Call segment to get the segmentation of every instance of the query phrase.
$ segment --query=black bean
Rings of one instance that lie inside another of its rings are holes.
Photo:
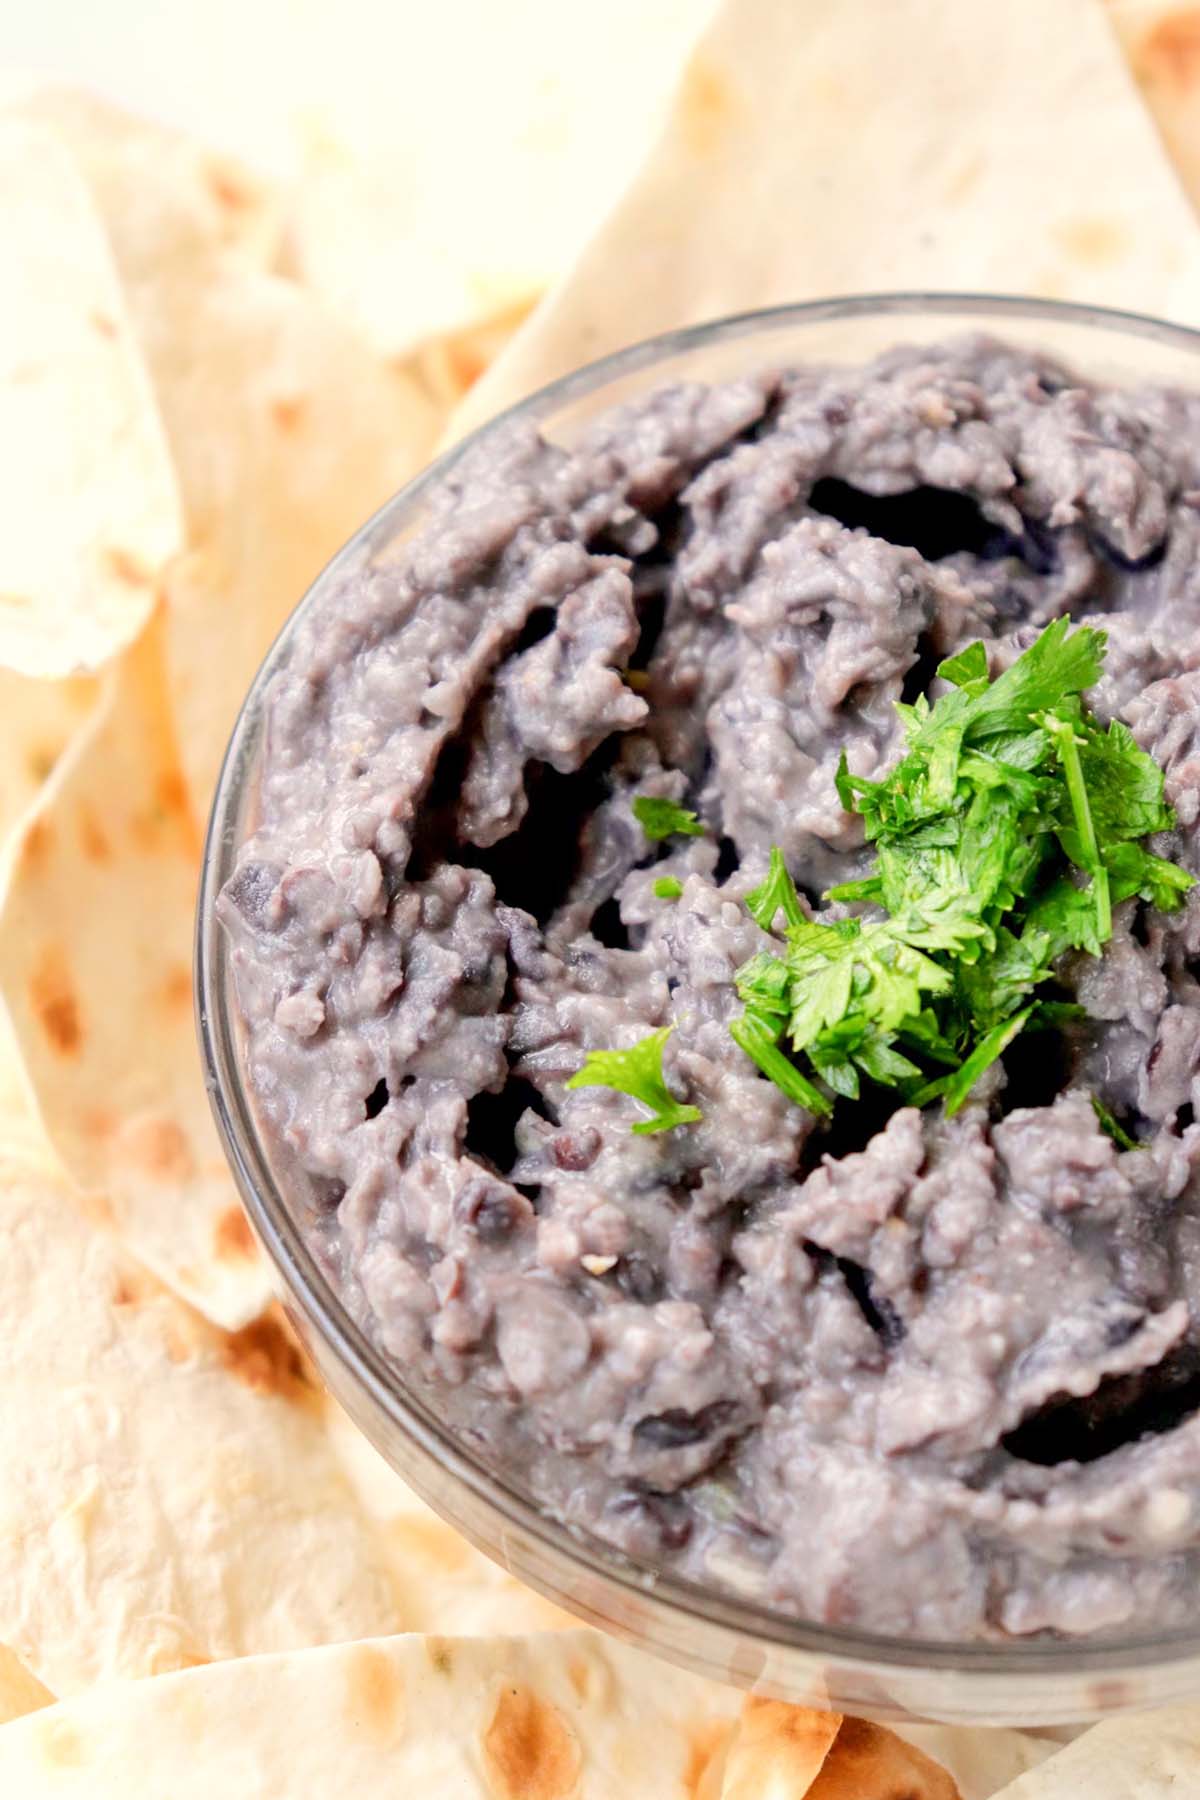
[[[641,1448],[656,1450],[669,1450],[687,1447],[713,1435],[728,1423],[737,1410],[735,1401],[726,1400],[714,1402],[694,1413],[678,1408],[669,1409],[661,1414],[642,1418],[634,1427],[634,1439]]]
[[[471,1227],[480,1243],[493,1245],[505,1241],[530,1215],[530,1205],[514,1188],[484,1175],[468,1183],[459,1196],[455,1206],[458,1216]]]
[[[633,1515],[651,1526],[663,1550],[678,1551],[690,1540],[694,1523],[691,1509],[681,1497],[652,1490],[631,1489],[617,1496],[610,1507],[615,1515]]]

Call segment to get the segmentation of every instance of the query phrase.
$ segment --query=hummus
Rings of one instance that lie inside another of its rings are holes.
[[[218,904],[232,942],[249,1083],[320,1260],[361,1326],[472,1447],[549,1509],[653,1565],[812,1620],[932,1639],[1192,1625],[1200,1532],[1200,984],[1200,888],[1172,915],[1126,900],[1102,957],[1069,955],[1057,976],[1076,1013],[1058,1032],[1019,1038],[956,1118],[877,1094],[819,1120],[773,1087],[730,1038],[735,970],[771,942],[743,906],[776,843],[809,901],[865,868],[861,820],[840,806],[836,768],[877,778],[901,753],[896,702],[929,690],[939,658],[979,637],[1002,668],[1056,615],[1086,616],[1110,635],[1094,713],[1124,720],[1162,768],[1180,826],[1155,846],[1200,874],[1200,398],[1172,391],[1094,388],[1046,359],[979,337],[872,362],[663,389],[596,422],[568,449],[515,422],[479,439],[433,492],[421,531],[385,561],[350,568],[303,610],[270,691],[257,825]],[[566,1088],[589,1050],[628,1046],[674,1021],[663,1072],[700,1121],[640,1136],[636,1101],[605,1087]],[[706,834],[650,842],[631,809],[637,795],[694,808]],[[1135,1132],[1141,1147],[1124,1150],[1100,1127],[1093,1096]]]

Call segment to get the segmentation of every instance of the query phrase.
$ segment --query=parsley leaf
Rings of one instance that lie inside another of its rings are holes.
[[[607,1087],[636,1099],[648,1109],[652,1117],[634,1123],[631,1128],[636,1135],[654,1133],[699,1120],[703,1117],[697,1106],[680,1103],[667,1087],[662,1068],[663,1047],[675,1026],[666,1026],[623,1051],[590,1051],[583,1066],[565,1084],[570,1089],[598,1086]]]
[[[1106,633],[1086,626],[1072,632],[1069,617],[1055,619],[995,681],[977,691],[974,682],[930,708],[923,737],[930,741],[950,726],[961,727],[965,737],[977,743],[1004,731],[1025,732],[1035,716],[1096,684],[1102,673]]]
[[[1092,1107],[1103,1131],[1124,1151],[1138,1150],[1143,1147],[1139,1141],[1131,1136],[1120,1124],[1094,1093],[1091,1097]]]
[[[1114,900],[1119,901],[1136,894],[1162,911],[1174,910],[1195,883],[1192,877],[1177,865],[1147,851],[1137,844],[1121,843],[1105,847],[1103,854],[1113,887]]]
[[[762,883],[747,895],[745,903],[751,915],[764,930],[771,931],[778,912],[782,911],[788,925],[799,925],[806,917],[794,884],[778,847],[773,847],[770,853],[768,874]]]
[[[1030,1006],[994,1027],[983,1036],[956,1071],[933,1082],[912,1096],[912,1104],[922,1105],[935,1097],[943,1097],[946,1116],[951,1118],[959,1111],[982,1074],[994,1063],[1027,1023],[1033,1010]]]
[[[1079,750],[1080,739],[1071,718],[1049,713],[1043,717],[1043,724],[1052,737],[1065,780],[1074,826],[1071,838],[1076,850],[1072,860],[1091,875],[1097,917],[1096,938],[1101,944],[1111,936],[1112,924],[1108,871],[1101,857]]]
[[[937,670],[938,676],[961,688],[972,688],[977,684],[986,684],[989,676],[986,648],[981,641],[975,641],[953,657],[942,661]]]
[[[789,1060],[770,1036],[759,1030],[749,1018],[744,1016],[731,1022],[730,1033],[734,1040],[768,1077],[795,1103],[819,1115],[829,1115],[833,1109],[829,1101]]]
[[[745,903],[764,932],[782,932],[782,954],[761,953],[737,973],[743,1011],[730,1030],[766,1075],[812,1111],[829,1110],[827,1094],[857,1100],[863,1077],[919,1105],[941,1097],[950,1116],[962,1106],[979,1079],[1023,1029],[1069,1021],[1078,1010],[1037,996],[1065,951],[1100,955],[1112,932],[1112,906],[1135,894],[1164,910],[1176,909],[1195,882],[1185,870],[1146,849],[1139,839],[1174,826],[1160,770],[1119,721],[1105,728],[1086,711],[1080,697],[1102,674],[1106,635],[1063,619],[1055,620],[992,682],[985,645],[972,643],[938,668],[952,691],[897,707],[907,737],[904,755],[881,781],[854,776],[842,754],[835,777],[840,804],[861,816],[875,862],[864,876],[831,889],[826,899],[871,909],[860,917],[807,916],[778,848],[772,851],[768,875]]]
[[[1163,801],[1164,778],[1162,770],[1138,744],[1126,726],[1114,719],[1105,732],[1091,719],[1084,721],[1080,755],[1081,767],[1097,831],[1102,841],[1114,838],[1133,840],[1173,827],[1174,817]]]
[[[653,841],[660,841],[673,835],[694,836],[705,836],[705,828],[694,812],[683,808],[669,799],[646,795],[637,795],[632,802],[632,809],[647,838]]]

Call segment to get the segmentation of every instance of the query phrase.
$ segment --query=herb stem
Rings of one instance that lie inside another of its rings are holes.
[[[1097,937],[1102,944],[1112,935],[1111,897],[1108,876],[1099,848],[1079,750],[1079,741],[1071,721],[1047,715],[1041,721],[1051,734],[1064,776],[1085,867],[1091,873],[1097,918]]]
[[[833,1110],[832,1103],[811,1083],[807,1080],[772,1040],[743,1016],[731,1021],[729,1028],[733,1040],[756,1064],[762,1073],[770,1079],[793,1101],[820,1116],[829,1116]]]

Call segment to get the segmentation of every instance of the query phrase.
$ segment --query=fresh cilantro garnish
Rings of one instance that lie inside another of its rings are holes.
[[[632,802],[632,809],[647,838],[653,841],[659,841],[673,835],[704,836],[705,828],[694,812],[683,808],[669,799],[639,794]]]
[[[777,1044],[767,1033],[760,1031],[744,1017],[732,1022],[730,1028],[734,1040],[768,1077],[794,1102],[817,1114],[831,1114],[833,1109],[832,1104],[779,1049]]]
[[[1111,936],[1112,920],[1108,870],[1101,856],[1079,749],[1084,740],[1071,717],[1046,713],[1039,720],[1051,736],[1066,785],[1072,820],[1069,833],[1059,836],[1072,861],[1090,875],[1096,911],[1096,939],[1101,945]]]
[[[1007,1020],[993,1027],[981,1037],[957,1070],[926,1085],[909,1096],[911,1104],[922,1105],[939,1096],[943,1099],[947,1115],[951,1116],[959,1110],[982,1075],[998,1058],[1029,1021],[1034,1008],[1027,1007]]]
[[[1140,1150],[1143,1146],[1124,1129],[1113,1115],[1096,1096],[1092,1094],[1091,1101],[1092,1107],[1103,1131],[1114,1141],[1122,1151]]]
[[[679,1103],[667,1087],[662,1070],[663,1048],[674,1027],[667,1025],[623,1051],[589,1051],[584,1066],[567,1081],[566,1086],[573,1089],[595,1086],[607,1087],[635,1098],[645,1106],[652,1116],[632,1124],[634,1134],[650,1134],[702,1119],[698,1107]]]
[[[989,677],[986,649],[982,642],[975,641],[953,657],[944,660],[939,667],[938,674],[956,687],[971,688],[973,684],[987,684]]]
[[[776,847],[771,850],[768,874],[762,883],[746,896],[746,905],[753,918],[764,930],[771,931],[776,916],[781,910],[788,925],[793,926],[801,924],[806,916],[780,850]]]
[[[677,899],[683,894],[683,885],[677,878],[669,876],[656,878],[653,884],[653,892],[656,897],[662,899]]]
[[[835,780],[843,806],[860,814],[875,860],[866,876],[832,889],[826,899],[870,907],[864,917],[809,917],[776,848],[764,881],[747,898],[747,908],[762,929],[783,935],[782,953],[757,955],[736,977],[744,1012],[730,1027],[735,1040],[785,1093],[814,1112],[831,1111],[831,1095],[855,1100],[864,1077],[919,1105],[940,1097],[951,1116],[1021,1031],[1059,1023],[1077,1011],[1038,994],[1068,949],[1099,955],[1112,933],[1112,906],[1136,894],[1164,911],[1177,908],[1194,883],[1188,872],[1149,851],[1138,840],[1176,823],[1163,798],[1163,773],[1119,722],[1105,728],[1086,711],[1079,696],[1101,677],[1105,633],[1056,620],[993,682],[984,644],[972,644],[939,667],[952,692],[897,707],[905,727],[906,753],[883,781],[854,776],[842,756]]]

